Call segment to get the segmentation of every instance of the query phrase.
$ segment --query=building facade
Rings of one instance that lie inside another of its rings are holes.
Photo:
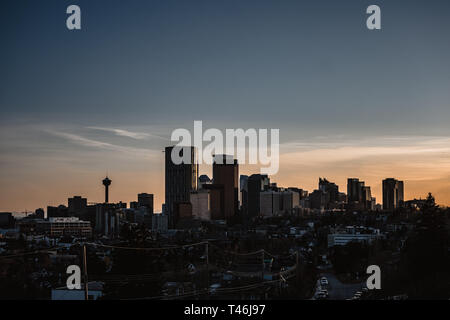
[[[81,220],[77,217],[52,217],[47,220],[43,220],[36,223],[36,228],[39,233],[43,233],[47,234],[52,237],[71,236],[92,237],[92,230],[90,222]]]
[[[198,174],[198,165],[196,157],[196,151],[194,147],[172,147],[165,147],[165,213],[167,213],[169,217],[169,223],[170,227],[174,227],[176,223],[176,219],[174,215],[175,203],[190,202],[190,192],[197,190]],[[185,161],[189,163],[175,164],[172,160],[172,152],[178,152],[181,157],[188,157],[190,161]]]
[[[399,207],[403,204],[404,198],[404,186],[403,181],[400,181],[393,178],[388,178],[383,180],[382,184],[383,194],[383,210],[393,210]]]

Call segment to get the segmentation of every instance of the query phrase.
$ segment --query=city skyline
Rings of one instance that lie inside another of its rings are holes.
[[[375,196],[373,199],[376,200],[374,204],[380,204],[385,209],[392,210],[393,208],[389,207],[385,207],[385,202],[390,200],[385,200],[384,187],[384,183],[390,180],[398,182],[397,178],[388,177],[382,178],[382,189],[374,193],[373,190],[378,190],[378,186],[373,187],[373,185],[369,184],[357,177],[346,177],[347,183],[345,184],[336,184],[326,177],[318,177],[319,185],[314,186],[309,189],[305,189],[304,186],[298,185],[286,185],[282,184],[278,181],[274,180],[270,181],[280,188],[298,188],[307,191],[309,197],[313,191],[317,191],[322,189],[321,184],[322,182],[331,184],[338,188],[336,191],[340,193],[346,194],[348,203],[356,200],[351,198],[350,192],[353,194],[358,191],[353,190],[350,186],[351,181],[356,181],[358,186],[355,188],[364,188],[368,189],[369,195]],[[122,203],[126,205],[130,204],[130,208],[132,208],[132,204],[136,202],[136,194],[138,195],[138,198],[143,195],[147,195],[147,191],[140,191],[133,195],[133,198],[129,200],[120,199],[120,196],[110,200],[108,190],[111,184],[111,181],[107,175],[101,182],[103,186],[103,196],[104,201],[101,200],[97,201],[93,201],[89,197],[89,195],[81,195],[79,194],[67,195],[64,201],[56,202],[49,202],[45,205],[41,206],[36,206],[36,209],[45,208],[48,206],[55,207],[58,205],[65,205],[69,200],[69,206],[72,199],[71,197],[80,198],[85,197],[85,201],[90,200],[89,203],[94,203],[98,204],[105,203]],[[403,185],[404,181],[399,181],[401,184],[401,192],[402,196],[399,200],[404,201],[416,199],[425,199],[428,194],[428,192],[422,196],[414,197],[403,196],[404,189]],[[250,175],[260,176],[258,172],[247,172],[238,174],[238,180],[241,181],[238,185],[242,185],[241,177],[245,177],[247,181]],[[160,200],[161,201],[156,201],[156,208],[161,208],[156,212],[162,212],[162,206],[165,202]],[[14,213],[26,213],[24,212],[32,213],[35,209],[25,211],[3,210],[0,209],[0,211],[10,211]],[[197,179],[204,175],[211,177],[211,173],[203,172],[199,172]],[[201,187],[193,187],[186,191],[189,193],[196,191]],[[153,204],[155,192],[150,192]],[[377,192],[381,193],[381,197],[376,197]],[[171,147],[167,147],[166,152],[167,154],[167,149],[171,150]],[[194,164],[195,169],[199,164]],[[186,201],[190,202],[186,195]],[[164,195],[164,196],[167,201],[167,195]],[[168,161],[171,161],[166,159],[166,166]],[[201,181],[196,181],[197,185]],[[212,178],[210,181],[215,182]],[[171,215],[170,211],[166,212]],[[210,165],[211,169],[214,165]],[[269,176],[269,181],[272,176]],[[234,160],[236,165],[238,163]],[[169,185],[173,184],[172,181]],[[409,194],[406,191],[405,194]],[[243,205],[241,202],[239,205]],[[165,174],[167,175],[167,170]]]

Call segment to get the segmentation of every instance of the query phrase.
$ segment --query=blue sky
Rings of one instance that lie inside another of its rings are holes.
[[[221,128],[279,128],[281,142],[290,148],[286,152],[297,152],[298,143],[308,143],[312,149],[323,148],[323,136],[332,146],[391,147],[384,138],[396,139],[395,149],[420,143],[439,141],[438,156],[441,176],[430,175],[440,181],[450,176],[446,162],[450,112],[450,27],[448,16],[450,5],[449,1],[366,1],[362,0],[334,1],[216,0],[162,1],[41,1],[3,0],[0,5],[0,33],[2,41],[0,87],[0,164],[1,190],[8,190],[1,199],[1,210],[18,210],[25,207],[45,206],[49,201],[64,202],[69,193],[87,193],[98,201],[101,193],[96,183],[106,170],[117,175],[117,197],[129,201],[135,192],[153,192],[160,196],[163,185],[160,153],[173,129],[180,127],[191,128],[194,120],[203,120],[206,126]],[[366,7],[377,3],[382,9],[382,31],[368,31],[365,25]],[[70,31],[65,28],[66,7],[71,4],[80,5],[82,13],[82,31]],[[288,183],[295,183],[280,177],[295,169],[298,186],[314,187],[317,181],[290,162],[279,178]],[[354,159],[349,169],[328,173],[337,181],[352,173],[369,176]],[[423,172],[422,181],[430,174],[420,164],[431,160],[421,154],[409,159]],[[376,163],[381,167],[393,168],[392,159],[387,156]],[[436,190],[450,204],[448,184]],[[70,186],[57,195],[51,190],[62,185],[62,175]],[[33,201],[20,198],[24,190],[34,195]],[[317,177],[328,170],[319,166],[313,172]],[[396,175],[396,171],[384,170],[383,174]]]

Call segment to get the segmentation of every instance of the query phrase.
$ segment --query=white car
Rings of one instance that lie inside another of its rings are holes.
[[[210,287],[210,293],[214,293],[218,290],[216,289],[219,289],[221,288],[221,284],[217,283],[216,284],[212,284]]]
[[[320,279],[320,283],[323,287],[324,286],[328,285],[328,281],[327,278],[323,277]]]
[[[324,289],[323,289],[319,291],[320,294],[324,294],[327,298],[329,296],[328,291]]]
[[[323,292],[318,292],[316,295],[316,299],[320,300],[328,298],[327,297],[327,295]]]

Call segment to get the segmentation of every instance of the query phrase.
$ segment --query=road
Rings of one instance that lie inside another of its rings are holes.
[[[365,282],[354,284],[345,284],[339,281],[334,274],[329,273],[325,273],[320,275],[319,279],[323,276],[328,279],[328,285],[324,289],[328,290],[330,300],[344,300],[350,298],[352,298],[357,291],[361,291],[361,289],[365,286]]]

